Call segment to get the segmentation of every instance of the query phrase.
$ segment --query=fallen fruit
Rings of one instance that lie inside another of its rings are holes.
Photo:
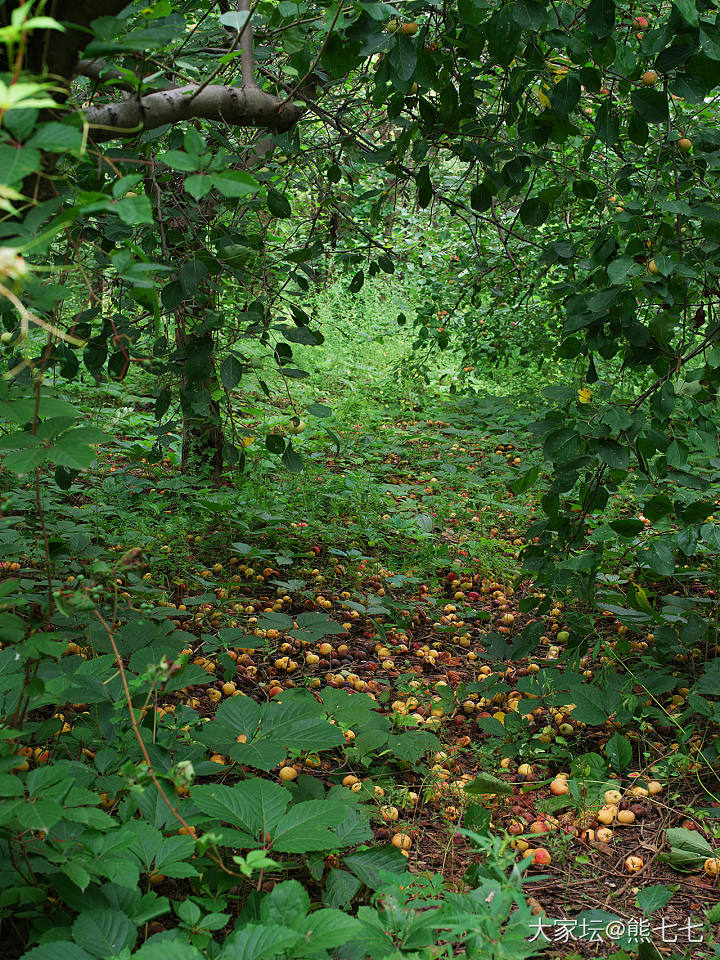
[[[720,858],[709,858],[705,860],[703,869],[706,875],[712,877],[716,877],[720,875]]]
[[[401,833],[396,833],[392,839],[392,845],[397,848],[403,850],[409,850],[412,844],[412,840],[407,834]]]
[[[624,864],[626,872],[631,873],[637,873],[643,868],[644,862],[642,858],[636,855],[630,855],[625,860]]]
[[[279,772],[279,776],[280,780],[285,781],[290,781],[295,779],[298,775],[297,771],[294,767],[288,766],[283,766]]]

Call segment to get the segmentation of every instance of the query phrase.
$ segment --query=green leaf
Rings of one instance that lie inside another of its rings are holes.
[[[292,212],[290,204],[284,195],[273,189],[269,189],[267,196],[267,205],[270,212],[274,217],[281,218],[288,218],[292,216]]]
[[[292,473],[298,474],[303,472],[304,466],[302,458],[293,447],[292,441],[288,441],[287,445],[282,455],[281,460],[284,466]]]
[[[264,835],[272,830],[281,818],[290,800],[290,793],[278,784],[257,777],[237,783],[231,787],[220,784],[203,785],[194,787],[192,791],[193,802],[202,812],[219,819],[245,832],[255,838],[260,832]]]
[[[458,0],[458,12],[463,22],[472,27],[480,25],[485,18],[489,5],[487,0]]]
[[[595,119],[595,131],[596,135],[600,141],[608,146],[611,146],[616,143],[619,137],[620,129],[619,117],[608,100],[600,106]]]
[[[134,197],[125,197],[119,200],[114,201],[112,205],[112,209],[118,216],[121,221],[127,225],[131,226],[143,223],[153,223],[153,213],[149,198],[145,194]]]
[[[315,910],[293,926],[302,934],[306,943],[312,944],[313,951],[318,950],[333,950],[351,942],[361,935],[363,926],[359,920],[336,909],[326,909]]]
[[[312,403],[306,408],[306,412],[311,415],[320,418],[327,418],[332,416],[333,412],[332,408],[326,405],[317,403]]]
[[[531,197],[524,201],[521,206],[519,212],[520,218],[523,224],[527,226],[540,226],[546,221],[550,213],[550,205],[536,197]]]
[[[513,17],[516,23],[526,30],[535,32],[540,30],[546,24],[547,18],[547,11],[544,3],[536,2],[536,0],[518,0],[514,5],[513,13]]]
[[[390,54],[390,62],[401,84],[407,84],[413,78],[417,64],[417,53],[415,45],[412,40],[398,31],[396,44]]]
[[[683,20],[691,27],[697,27],[699,21],[696,0],[673,0],[673,5],[680,14]]]
[[[260,185],[251,175],[242,171],[231,171],[220,173],[213,173],[211,177],[212,184],[222,195],[228,198],[238,198],[254,194],[259,190]]]
[[[511,481],[508,485],[514,494],[523,494],[534,485],[538,478],[540,471],[539,467],[533,467],[522,474],[515,480]]]
[[[646,123],[661,123],[668,120],[668,105],[666,95],[657,90],[649,89],[636,89],[631,92],[631,100],[634,108]]]
[[[624,772],[629,766],[632,760],[632,747],[629,741],[623,736],[616,732],[608,741],[605,748],[606,755],[610,763],[615,770],[620,773]]]
[[[569,114],[575,107],[580,100],[581,92],[581,86],[577,78],[571,75],[567,75],[555,86],[550,97],[551,105],[554,111],[562,116]]]
[[[512,785],[505,781],[487,773],[482,773],[466,785],[464,792],[473,795],[511,795],[513,791]]]
[[[41,168],[40,152],[32,147],[17,147],[5,145],[0,145],[0,168],[2,172],[3,182],[8,185],[19,184],[29,175]]]
[[[609,279],[612,284],[617,285],[624,283],[629,276],[638,275],[641,271],[639,265],[635,264],[633,259],[625,255],[621,255],[609,263],[606,269]]]
[[[44,462],[47,458],[48,452],[43,448],[34,447],[27,449],[9,453],[2,459],[2,466],[7,469],[19,475],[27,474]]]
[[[586,23],[588,28],[593,35],[599,39],[603,39],[611,34],[615,24],[616,10],[614,0],[592,0],[587,8],[585,14]]]
[[[330,802],[326,800],[310,800],[294,804],[277,824],[272,832],[272,848],[276,851],[288,853],[299,853],[330,848],[333,844],[333,836],[327,828],[337,825],[345,820],[348,808],[343,804]]]
[[[365,279],[363,270],[359,270],[353,277],[350,283],[349,288],[350,292],[354,294],[358,292],[362,287]]]
[[[715,855],[711,846],[698,831],[681,828],[668,828],[666,835],[667,841],[670,845],[669,863],[673,868],[684,871],[691,871],[701,866],[705,860]]]
[[[285,949],[301,944],[301,935],[297,932],[282,926],[275,925],[271,927],[257,924],[247,924],[240,920],[236,929],[224,942],[218,960],[268,960],[278,957],[281,953],[286,956]]]
[[[601,461],[614,469],[627,471],[629,464],[629,453],[628,449],[617,441],[609,438],[603,438],[598,441],[598,453]]]
[[[665,906],[673,894],[671,890],[662,884],[657,884],[644,887],[637,892],[636,899],[637,905],[645,915],[649,915]]]
[[[186,177],[183,183],[184,190],[192,196],[196,200],[200,200],[212,190],[213,186],[213,182],[211,177],[203,174],[197,174]]]
[[[244,369],[243,365],[234,355],[229,355],[223,361],[220,367],[220,375],[223,385],[228,391],[232,391],[241,381]]]
[[[668,545],[660,541],[655,540],[647,547],[637,552],[638,559],[648,564],[652,573],[662,577],[671,577],[675,570],[675,560],[673,552]]]
[[[330,907],[347,907],[360,889],[361,881],[346,870],[332,868],[327,875],[323,895],[323,902]]]
[[[198,157],[192,154],[177,150],[171,150],[159,155],[158,159],[173,169],[184,172],[194,172],[200,169],[200,161]]]
[[[95,956],[104,960],[134,946],[137,938],[137,930],[134,923],[123,913],[118,910],[108,909],[92,909],[80,913],[73,923],[73,937],[76,942]]]
[[[79,152],[82,147],[82,131],[74,126],[57,122],[47,122],[36,127],[32,137],[28,142],[29,146],[37,147],[43,151],[54,153],[68,153]]]
[[[22,954],[21,960],[96,960],[97,955],[88,952],[76,943],[63,940],[42,944]]]
[[[376,890],[383,885],[382,872],[389,872],[399,874],[407,873],[407,861],[400,851],[389,845],[358,851],[343,858],[346,866],[367,886],[372,890]]]

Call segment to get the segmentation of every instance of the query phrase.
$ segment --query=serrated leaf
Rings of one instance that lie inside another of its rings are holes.
[[[122,911],[109,909],[94,909],[81,912],[73,924],[73,937],[78,944],[98,958],[112,957],[133,946],[137,938],[137,930],[134,923]]]

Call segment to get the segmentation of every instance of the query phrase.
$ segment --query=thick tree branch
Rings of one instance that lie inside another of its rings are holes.
[[[143,97],[89,108],[84,114],[92,137],[96,143],[122,138],[131,138],[146,130],[195,118],[224,122],[231,125],[262,127],[274,133],[284,132],[296,124],[302,113],[301,109],[257,88],[231,87],[220,85],[210,85],[197,94],[197,85],[188,85],[177,89],[160,91]]]

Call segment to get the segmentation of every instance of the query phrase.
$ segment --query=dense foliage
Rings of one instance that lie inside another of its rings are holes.
[[[0,837],[5,955],[36,960],[304,957],[522,957],[541,953],[523,874],[506,839],[491,834],[489,806],[514,790],[489,770],[537,759],[549,784],[567,766],[573,804],[593,808],[628,772],[692,773],[711,806],[717,797],[720,654],[717,631],[720,332],[719,9],[708,0],[678,0],[635,10],[614,3],[438,2],[161,0],[149,6],[117,0],[0,3],[0,398],[2,406]],[[471,867],[452,890],[442,868],[407,871],[411,837],[388,826],[422,802],[444,804],[451,837],[471,852]],[[393,351],[393,367],[369,387],[423,447],[443,452],[405,467],[403,442],[381,434],[388,422],[342,398],[374,366],[378,344]],[[682,824],[666,840],[672,866],[720,873],[714,845]],[[481,751],[471,773],[445,750],[471,714]],[[375,436],[343,434],[338,402],[349,420],[367,417]],[[525,396],[515,405],[492,398],[503,379]],[[438,519],[439,474],[451,493]],[[518,825],[516,807],[492,817]],[[533,775],[518,768],[516,795]],[[460,517],[483,532],[460,534]]]

